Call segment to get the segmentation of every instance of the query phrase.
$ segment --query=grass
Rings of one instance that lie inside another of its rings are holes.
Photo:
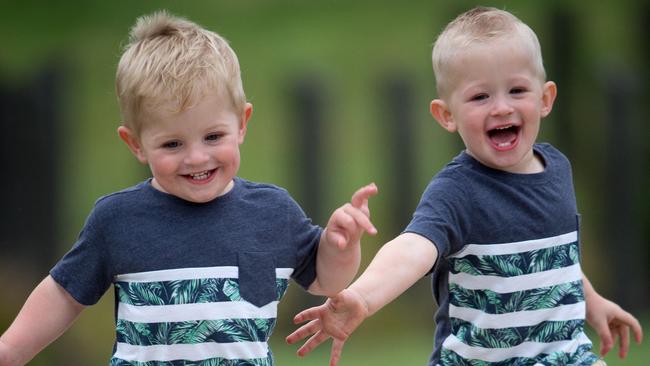
[[[426,365],[431,349],[432,339],[420,338],[411,339],[407,336],[401,337],[392,336],[392,342],[386,339],[380,341],[370,339],[353,342],[346,344],[339,366],[366,365],[383,366],[396,365],[402,366],[419,365]],[[275,343],[272,347],[278,365],[287,366],[295,365],[306,366],[321,366],[328,365],[330,344],[326,344],[306,357],[300,358],[295,353],[298,347],[289,346]],[[608,366],[646,366],[650,357],[650,348],[645,341],[642,345],[633,345],[627,359],[619,359],[615,351],[610,352],[605,358]]]
[[[433,340],[432,335],[419,331],[408,334],[387,329],[381,332],[365,332],[353,335],[345,345],[339,365],[341,366],[368,365],[380,366],[385,365],[398,365],[402,366],[417,365],[426,365],[430,353],[432,349]],[[329,365],[331,341],[324,344],[305,357],[298,357],[296,353],[298,345],[288,345],[279,337],[275,337],[271,345],[277,365],[288,366],[294,365],[307,366],[320,366]]]
[[[345,346],[339,366],[371,365],[376,366],[412,366],[423,366],[427,364],[429,355],[432,350],[433,339],[432,334],[418,329],[411,332],[397,331],[393,328],[381,329],[362,329],[351,337]],[[331,342],[326,343],[304,358],[298,357],[295,353],[299,347],[298,345],[287,345],[283,340],[284,334],[275,333],[271,345],[278,366],[322,366],[329,365],[329,355]],[[611,351],[605,358],[608,366],[645,366],[650,364],[650,346],[647,337],[641,345],[635,343],[630,346],[630,351],[626,359],[619,359],[617,354],[618,348]],[[599,342],[595,335],[590,332],[589,336],[594,343],[594,347],[597,351]],[[644,328],[647,332],[650,327],[650,321],[644,321]]]

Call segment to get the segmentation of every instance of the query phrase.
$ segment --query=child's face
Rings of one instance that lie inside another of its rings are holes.
[[[120,127],[119,134],[140,161],[148,164],[153,175],[152,185],[157,189],[188,201],[200,203],[209,201],[230,191],[233,185],[233,178],[237,173],[240,163],[239,145],[244,141],[247,123],[253,107],[248,103],[243,115],[236,114],[228,101],[218,93],[210,93],[193,107],[178,113],[160,111],[151,113],[150,117],[151,121],[142,128],[139,138],[135,137],[127,127]]]
[[[535,72],[531,58],[525,51],[510,42],[501,42],[479,46],[458,56],[458,61],[451,69],[452,92],[446,98],[434,100],[431,104],[431,112],[441,125],[450,132],[458,131],[466,147],[468,153],[483,164],[492,168],[515,173],[534,173],[543,170],[543,165],[534,155],[532,147],[538,135],[541,119],[550,113],[556,93],[556,88],[553,82],[543,82]]]

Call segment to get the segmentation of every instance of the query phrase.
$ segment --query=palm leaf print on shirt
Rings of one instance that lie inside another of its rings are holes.
[[[475,275],[509,277],[545,271],[569,266],[579,262],[579,251],[577,242],[568,244],[525,252],[520,253],[497,255],[468,255],[461,258],[457,258],[452,261],[452,273],[464,273]]]
[[[452,295],[450,299],[450,303],[459,307],[465,307],[480,310],[489,314],[503,314],[512,312],[553,308],[562,305],[574,304],[584,300],[584,295],[579,281],[522,291],[501,294],[490,290],[472,290],[464,288],[456,284],[450,284],[449,290]]]

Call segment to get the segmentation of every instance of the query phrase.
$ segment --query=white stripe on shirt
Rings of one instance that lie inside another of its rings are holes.
[[[479,256],[486,255],[495,255],[512,254],[526,252],[534,250],[549,248],[566,244],[577,242],[578,236],[577,230],[569,233],[547,238],[508,243],[486,244],[468,244],[459,252],[450,256],[452,258],[458,258],[470,255],[475,255]]]
[[[153,361],[166,361],[181,360],[198,361],[207,360],[213,358],[238,359],[247,359],[264,358],[268,356],[268,345],[264,342],[247,342],[217,343],[215,342],[192,344],[154,345],[150,346],[137,346],[118,342],[116,345],[116,352],[112,357],[128,361],[148,362]]]
[[[262,307],[257,307],[245,301],[227,301],[225,302],[197,303],[173,305],[136,306],[124,303],[120,303],[118,309],[118,319],[141,323],[176,322],[202,320],[235,319],[257,319],[261,318],[268,319],[277,317],[277,311],[278,301],[274,301]]]
[[[525,342],[513,347],[505,348],[488,348],[469,346],[453,335],[448,336],[443,343],[443,347],[452,351],[466,359],[475,359],[490,362],[500,362],[511,358],[520,357],[532,358],[542,354],[548,354],[556,352],[574,353],[579,346],[591,343],[585,334],[581,333],[577,338],[569,341],[559,341],[546,343],[536,342]]]
[[[220,266],[217,267],[180,268],[176,269],[155,271],[126,274],[120,274],[115,277],[115,282],[149,282],[164,281],[189,280],[211,278],[238,278],[238,266]],[[293,272],[293,268],[275,268],[277,278],[288,279]]]
[[[557,306],[553,308],[515,312],[502,314],[489,314],[482,311],[470,308],[459,307],[449,304],[449,317],[456,318],[472,323],[476,327],[487,329],[492,329],[511,328],[536,325],[544,321],[567,321],[585,318],[585,302],[581,302],[573,304]]]
[[[449,273],[449,283],[458,285],[466,289],[475,290],[490,290],[499,293],[508,293],[533,289],[557,285],[582,280],[583,275],[579,264],[575,264],[570,266],[546,271],[516,276],[510,277],[472,275],[465,273]]]

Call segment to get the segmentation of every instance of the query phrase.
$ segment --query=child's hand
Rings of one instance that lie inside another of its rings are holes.
[[[643,336],[641,326],[637,319],[614,302],[610,301],[596,293],[595,293],[587,299],[587,309],[586,318],[589,324],[592,326],[599,336],[601,341],[600,353],[603,357],[613,348],[616,337],[619,337],[619,358],[625,358],[629,349],[629,331],[632,327],[636,342],[640,344]]]
[[[370,221],[370,212],[368,206],[368,198],[378,193],[377,186],[373,183],[357,190],[352,196],[351,203],[347,203],[335,211],[330,218],[325,231],[325,237],[327,242],[335,245],[341,250],[345,249],[351,244],[358,243],[364,230],[370,234],[375,235],[377,231]]]
[[[336,366],[340,358],[343,346],[346,340],[368,315],[368,306],[361,296],[355,290],[345,289],[334,297],[330,298],[322,305],[305,310],[296,315],[293,320],[295,324],[310,321],[286,337],[287,343],[293,344],[313,334],[300,348],[297,353],[301,357],[306,355],[329,338],[333,338],[333,343],[331,349],[330,366]]]

